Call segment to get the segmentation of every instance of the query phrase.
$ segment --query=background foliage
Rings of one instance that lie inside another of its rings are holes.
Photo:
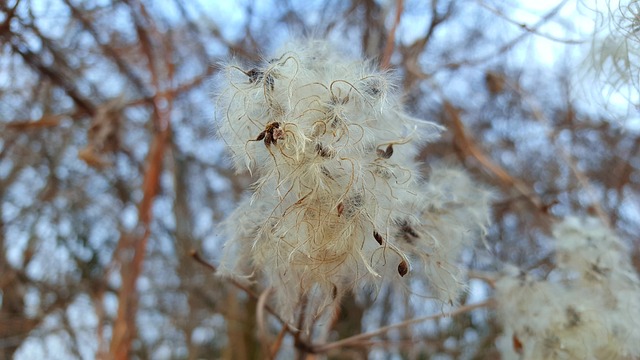
[[[0,4],[0,359],[51,358],[262,358],[280,330],[270,322],[267,331],[257,334],[256,297],[215,276],[192,256],[193,249],[214,265],[219,259],[222,240],[216,226],[242,197],[252,180],[248,174],[234,174],[213,131],[214,102],[210,98],[219,61],[232,57],[250,67],[290,38],[310,35],[329,39],[353,54],[362,53],[395,71],[410,113],[448,128],[440,140],[423,147],[418,158],[425,165],[441,162],[463,166],[494,193],[493,221],[483,247],[465,254],[463,263],[472,270],[468,295],[462,301],[462,306],[491,298],[493,274],[509,262],[535,274],[546,274],[555,266],[550,251],[550,226],[561,216],[590,214],[598,217],[631,246],[635,268],[639,268],[640,128],[638,114],[638,5],[634,1],[617,5],[566,1],[544,5],[495,0],[457,1],[254,1],[224,2],[116,0],[11,0]],[[328,355],[338,358],[395,356],[410,358],[497,358],[495,340],[501,331],[487,307],[453,317],[401,328]],[[443,305],[422,298],[408,297],[383,289],[376,299],[345,299],[329,340],[343,338],[411,318],[438,313]],[[293,341],[288,335],[277,350],[284,358],[294,351]]]

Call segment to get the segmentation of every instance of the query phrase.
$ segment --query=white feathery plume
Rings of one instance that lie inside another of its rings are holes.
[[[316,317],[350,291],[379,286],[385,279],[416,277],[427,279],[439,299],[453,304],[463,286],[462,273],[455,264],[463,248],[472,246],[488,222],[488,192],[477,187],[463,171],[441,167],[433,168],[429,182],[420,178],[415,158],[420,141],[436,139],[442,128],[434,123],[415,119],[405,113],[390,72],[376,70],[368,61],[348,59],[325,41],[312,40],[290,43],[271,60],[258,67],[245,69],[238,64],[228,64],[219,79],[220,86],[217,98],[219,136],[227,144],[237,171],[248,169],[256,178],[251,199],[242,203],[223,225],[227,238],[220,271],[227,276],[264,278],[274,288],[277,307],[290,321],[303,300],[311,313],[308,319]]]

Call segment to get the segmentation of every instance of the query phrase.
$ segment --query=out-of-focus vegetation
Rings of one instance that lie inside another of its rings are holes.
[[[219,260],[223,241],[216,226],[233,209],[253,180],[247,173],[235,174],[225,156],[223,144],[213,133],[215,75],[220,61],[231,58],[250,67],[291,37],[312,36],[326,38],[352,53],[362,53],[396,72],[410,113],[448,128],[440,140],[423,147],[418,157],[427,175],[430,163],[461,165],[494,193],[492,224],[482,246],[467,252],[461,262],[471,270],[470,291],[462,300],[463,307],[492,297],[493,275],[508,262],[534,274],[548,274],[555,266],[550,250],[550,228],[557,219],[570,215],[594,215],[629,244],[636,269],[640,268],[640,127],[638,123],[638,4],[634,1],[601,9],[584,2],[565,1],[547,6],[496,0],[458,1],[240,1],[236,2],[112,0],[11,0],[0,2],[0,359],[57,358],[208,358],[247,359],[264,358],[270,350],[284,358],[308,351],[273,321],[261,321],[257,296],[264,288],[242,289],[221,278],[193,257],[193,250],[213,265]],[[345,348],[335,347],[327,354],[335,358],[373,358],[392,354],[408,358],[497,358],[495,342],[501,331],[489,307],[414,326],[406,326]],[[345,299],[327,337],[329,342],[443,310],[440,302],[381,289],[376,298]],[[592,34],[593,22],[602,32]]]

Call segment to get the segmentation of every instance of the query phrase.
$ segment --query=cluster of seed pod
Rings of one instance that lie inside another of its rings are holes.
[[[273,59],[258,67],[247,69],[235,64],[228,64],[219,80],[221,85],[217,99],[219,135],[229,148],[238,171],[247,169],[256,177],[252,197],[241,203],[225,222],[226,243],[220,270],[230,276],[261,275],[275,288],[279,309],[295,309],[302,300],[316,315],[349,291],[378,286],[383,279],[419,276],[434,284],[439,298],[451,303],[460,289],[459,271],[454,264],[463,246],[470,243],[487,219],[487,193],[476,189],[465,174],[456,170],[433,171],[433,181],[424,181],[418,173],[415,158],[419,144],[437,137],[442,129],[436,124],[413,118],[405,113],[389,73],[379,71],[362,59],[350,60],[323,40],[291,43]]]

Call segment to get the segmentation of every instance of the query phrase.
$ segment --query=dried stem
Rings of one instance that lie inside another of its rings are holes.
[[[322,353],[343,347],[352,346],[357,343],[385,333],[391,330],[408,326],[422,322],[450,316],[454,316],[471,311],[475,309],[494,306],[494,302],[493,298],[477,304],[463,306],[453,311],[446,313],[442,313],[408,320],[398,323],[386,326],[373,331],[356,335],[331,343],[315,346],[313,349],[315,353]]]
[[[381,63],[381,68],[385,69],[389,68],[391,59],[395,46],[395,36],[397,28],[400,22],[402,11],[403,13],[403,0],[397,0],[396,5],[396,11],[395,16],[394,23],[388,35],[383,55],[383,59]]]

